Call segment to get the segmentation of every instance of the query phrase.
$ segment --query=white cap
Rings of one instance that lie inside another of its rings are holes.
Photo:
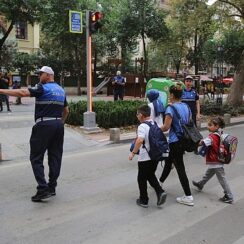
[[[185,79],[189,79],[193,80],[193,77],[189,75],[185,77]]]
[[[52,68],[48,66],[43,66],[39,71],[39,72],[43,72],[51,75],[54,75],[54,72]]]
[[[117,76],[121,75],[121,71],[117,71],[116,74]]]

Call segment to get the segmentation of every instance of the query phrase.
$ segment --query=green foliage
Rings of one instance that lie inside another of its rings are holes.
[[[14,66],[13,64],[15,60],[17,51],[17,43],[13,40],[7,40],[3,45],[1,50],[0,48],[0,66],[7,68],[9,71]]]
[[[134,125],[138,123],[136,116],[136,112],[138,107],[146,103],[141,101],[120,101],[112,102],[98,101],[93,103],[93,110],[96,114],[96,121],[99,127],[106,128],[118,127],[122,127],[132,125]],[[83,113],[87,111],[87,105],[85,101],[80,101],[76,103],[71,102],[69,105],[70,113],[66,123],[73,125],[83,125]]]
[[[241,57],[242,53],[244,50],[244,29],[238,30],[233,29],[229,31],[224,33],[224,36],[222,40],[222,44],[224,52],[223,53],[223,59],[226,61],[224,62],[234,65],[236,68],[240,62]]]
[[[18,53],[17,52],[14,62],[13,67],[14,67],[19,70],[20,74],[27,74],[36,69],[36,65],[38,64],[39,60],[38,56],[36,54],[20,53],[22,52]]]
[[[244,106],[234,107],[226,104],[224,105],[217,105],[213,103],[211,103],[207,104],[201,105],[201,114],[206,115],[210,115],[208,116],[214,115],[218,115],[222,116],[226,113],[228,113],[232,115],[232,116],[236,116],[240,114],[244,114]]]

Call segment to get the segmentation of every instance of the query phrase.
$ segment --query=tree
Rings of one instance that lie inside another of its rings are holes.
[[[92,7],[95,3],[95,1],[89,1],[89,6],[87,1],[83,0],[69,0],[71,1],[62,0],[58,1],[54,0],[48,0],[48,2],[41,17],[41,29],[43,33],[43,37],[41,41],[41,44],[43,60],[46,60],[47,64],[54,66],[57,70],[56,72],[62,76],[63,72],[70,71],[71,75],[77,77],[77,92],[80,96],[81,92],[80,88],[81,84],[82,75],[86,73],[86,44],[85,27],[82,34],[75,34],[69,32],[68,19],[69,10],[78,10],[80,11],[88,9],[92,9]]]
[[[2,47],[2,50],[0,50],[0,66],[1,66],[9,70],[11,70],[11,67],[12,69],[14,65],[13,64],[16,57],[17,49],[17,45],[15,41],[13,40],[6,40]]]
[[[170,13],[171,17],[171,21],[173,22],[173,26],[179,26],[180,28],[176,29],[176,33],[178,33],[179,39],[181,42],[185,42],[189,48],[187,57],[192,67],[194,64],[195,70],[195,74],[197,74],[200,67],[203,53],[202,50],[204,43],[213,36],[213,34],[216,30],[213,18],[215,12],[213,8],[208,8],[204,1],[196,0],[174,0],[171,4],[171,9]]]
[[[239,50],[239,54],[241,54],[239,59],[239,63],[236,66],[236,71],[234,77],[234,81],[231,86],[230,93],[228,97],[228,101],[231,105],[235,106],[239,106],[243,103],[244,87],[244,48],[241,49],[243,50]],[[243,32],[244,12],[244,5],[242,0],[219,0],[216,4],[219,9],[224,16],[228,17],[227,19],[233,21],[231,22],[235,22],[235,25],[239,27],[238,31],[242,33],[243,36]],[[238,19],[234,18],[238,16]],[[233,25],[234,24],[232,24],[231,29]]]

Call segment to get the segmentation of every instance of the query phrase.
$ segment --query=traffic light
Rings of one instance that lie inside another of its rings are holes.
[[[102,25],[101,21],[103,17],[103,13],[101,12],[92,12],[91,10],[89,18],[89,26],[90,34],[95,33],[98,29],[102,27]]]

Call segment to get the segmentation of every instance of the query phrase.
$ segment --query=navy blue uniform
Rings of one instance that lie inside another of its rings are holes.
[[[123,101],[124,93],[124,87],[125,81],[123,76],[119,75],[115,76],[113,79],[115,80],[113,81],[117,83],[114,84],[114,101],[118,100],[119,97],[121,101],[122,99]]]
[[[197,110],[196,101],[199,100],[199,96],[196,90],[191,88],[190,90],[183,89],[182,98],[181,97],[182,102],[186,103],[190,107],[192,114],[192,118],[195,124],[196,124],[196,116]]]
[[[62,87],[60,87],[57,83],[53,82],[49,82],[44,84],[40,83],[34,88],[29,88],[30,96],[36,98],[35,109],[35,118],[36,124],[33,126],[30,141],[30,159],[35,177],[38,184],[37,189],[40,190],[44,190],[48,188],[55,189],[57,183],[57,179],[60,173],[61,163],[63,150],[64,130],[64,125],[61,119],[64,107],[68,106],[66,99],[65,93]],[[44,171],[44,167],[43,163],[44,155],[47,150],[48,154],[49,176],[49,182],[47,183],[45,178]]]

